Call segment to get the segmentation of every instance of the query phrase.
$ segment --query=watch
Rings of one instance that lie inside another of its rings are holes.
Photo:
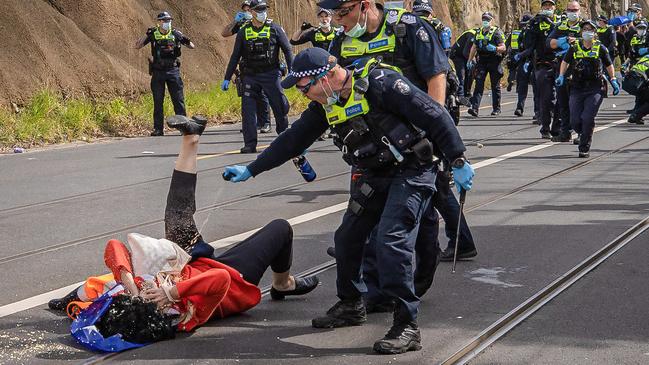
[[[463,156],[461,156],[452,161],[451,166],[451,167],[456,168],[460,168],[464,167],[464,166],[467,161],[467,159]]]

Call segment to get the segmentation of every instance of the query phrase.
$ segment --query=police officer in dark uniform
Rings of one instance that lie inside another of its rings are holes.
[[[289,106],[288,101],[280,86],[280,71],[279,48],[283,51],[287,64],[290,65],[292,61],[292,51],[286,35],[282,28],[267,17],[268,4],[263,0],[251,0],[251,7],[254,19],[239,30],[221,88],[227,90],[234,71],[238,64],[241,72],[243,92],[242,101],[242,118],[244,141],[244,145],[241,149],[241,153],[256,153],[257,137],[256,126],[257,122],[256,101],[262,91],[267,95],[275,118],[277,134],[285,130],[288,126],[288,116]]]
[[[304,22],[299,30],[291,37],[290,42],[293,45],[299,45],[307,42],[311,42],[312,46],[321,48],[328,51],[331,42],[334,38],[336,34],[336,29],[331,24],[332,17],[331,10],[327,9],[319,8],[317,14],[319,22],[317,28],[307,22]]]
[[[649,114],[649,54],[639,59],[633,67],[625,74],[622,86],[625,91],[632,95],[636,96],[636,103],[632,113],[627,121],[633,124],[644,125],[643,117]]]
[[[360,271],[365,243],[373,229],[377,231],[377,259],[382,291],[396,300],[393,324],[389,332],[374,344],[373,349],[379,353],[392,354],[421,349],[420,332],[417,325],[419,298],[415,295],[413,281],[413,253],[417,232],[417,224],[435,189],[436,167],[432,159],[433,144],[443,152],[445,158],[453,162],[454,177],[458,186],[469,191],[472,185],[473,169],[463,155],[465,148],[448,112],[389,65],[381,64],[375,59],[364,59],[346,69],[336,64],[336,58],[320,48],[309,48],[296,56],[291,74],[281,84],[287,88],[294,85],[312,101],[292,127],[283,133],[248,166],[227,167],[223,176],[235,182],[242,181],[283,164],[306,149],[331,125],[336,134],[336,144],[342,149],[344,159],[362,176],[352,181],[349,206],[334,236],[337,260],[337,294],[340,299],[324,316],[313,320],[312,325],[318,329],[360,325],[366,321],[366,313],[362,298],[363,287]]]
[[[470,107],[471,105],[469,98],[470,98],[473,81],[472,73],[467,71],[467,65],[468,59],[473,43],[476,34],[479,30],[479,28],[472,28],[463,32],[452,46],[449,56],[454,65],[458,80],[458,94],[461,104]]]
[[[567,5],[566,14],[566,19],[557,25],[547,38],[546,45],[554,51],[558,59],[557,66],[572,44],[577,41],[581,31],[580,25],[583,20],[580,13],[580,5],[578,1],[569,1]],[[569,142],[571,139],[571,128],[569,104],[570,96],[569,88],[572,84],[566,83],[556,87],[559,126],[558,131],[557,126],[553,126],[551,140],[555,142]]]
[[[510,74],[515,76],[516,84],[516,91],[518,98],[517,105],[513,115],[521,117],[524,111],[530,83],[534,91],[536,90],[533,68],[530,62],[522,58],[521,54],[524,49],[523,41],[529,22],[533,17],[528,14],[524,14],[519,23],[519,29],[513,30],[506,43],[508,50],[508,54]],[[538,104],[537,97],[538,93],[534,92],[534,115],[538,115]]]
[[[195,48],[191,40],[182,34],[179,30],[172,28],[171,22],[173,18],[168,12],[162,12],[157,17],[158,26],[147,29],[146,36],[136,42],[135,48],[140,49],[150,42],[152,56],[149,60],[149,72],[151,76],[151,89],[153,94],[154,108],[153,116],[154,122],[154,129],[150,136],[164,136],[164,105],[165,85],[167,86],[174,108],[175,115],[186,115],[183,90],[184,85],[179,71],[180,63],[178,59],[181,55],[181,45],[186,45],[190,50]]]
[[[250,9],[251,0],[244,0],[241,5],[241,11],[237,12],[232,22],[226,25],[222,30],[221,35],[226,38],[236,35],[241,28],[252,20],[252,13]],[[270,133],[271,129],[270,118],[270,107],[268,98],[262,90],[259,97],[257,100],[257,128],[259,133]],[[236,70],[234,83],[237,87],[238,96],[243,97],[243,91],[241,85],[241,76],[239,70]],[[240,132],[244,132],[242,128]]]
[[[605,46],[595,38],[597,26],[593,21],[588,20],[580,23],[581,39],[576,41],[570,46],[561,63],[559,74],[555,82],[558,87],[564,86],[567,73],[570,79],[570,95],[569,104],[570,120],[572,127],[579,135],[579,157],[588,158],[595,124],[595,118],[606,94],[606,86],[604,76],[605,70],[613,90],[613,95],[618,95],[620,91],[620,86],[615,77],[615,71],[611,59]]]
[[[643,10],[640,4],[636,3],[632,3],[627,10],[627,15],[626,13],[627,18],[633,21],[629,24],[629,28],[625,34],[627,40],[631,39],[637,31],[637,26],[641,21],[646,20],[642,13]]]
[[[617,55],[617,37],[613,26],[608,25],[609,18],[602,14],[597,17],[597,35],[598,39],[607,49],[612,60],[614,60]]]
[[[487,74],[489,74],[491,84],[493,108],[491,115],[494,116],[501,114],[501,90],[500,81],[504,73],[501,63],[506,50],[504,34],[497,26],[492,26],[493,16],[489,11],[482,14],[482,26],[475,36],[473,45],[469,55],[467,67],[470,71],[475,67],[476,71],[475,78],[476,82],[473,96],[471,100],[472,107],[467,112],[477,118],[480,106]]]
[[[635,32],[627,42],[627,57],[628,67],[632,67],[636,63],[638,59],[648,54],[649,54],[649,38],[647,32],[648,25],[646,21],[642,20],[635,27]]]
[[[554,53],[550,48],[546,47],[546,38],[555,27],[554,18],[554,13],[556,5],[554,0],[541,0],[541,8],[539,12],[530,22],[528,29],[525,33],[524,46],[524,50],[521,54],[521,59],[531,61],[534,69],[539,101],[539,115],[538,122],[541,126],[540,131],[542,138],[551,139],[550,126],[555,106],[555,89],[554,85],[556,61]]]

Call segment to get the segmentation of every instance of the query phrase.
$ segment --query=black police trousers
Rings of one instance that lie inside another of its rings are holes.
[[[463,58],[457,57],[451,59],[454,65],[458,80],[458,90],[457,95],[460,97],[468,97],[471,95],[471,91],[473,80],[472,73],[467,71],[467,60]]]
[[[493,110],[500,110],[501,106],[501,88],[500,81],[504,74],[500,60],[495,60],[491,61],[487,60],[488,61],[479,61],[476,66],[475,85],[473,96],[471,100],[472,107],[474,110],[478,110],[480,106],[487,74],[489,74],[492,92],[492,104]]]
[[[587,152],[590,150],[595,124],[595,118],[597,114],[605,96],[604,91],[599,87],[583,88],[571,87],[569,100],[570,122],[572,128],[580,135],[579,152]]]
[[[558,134],[560,128],[558,120],[555,117],[555,121],[553,124],[553,117],[558,116],[555,89],[555,68],[548,65],[537,65],[535,73],[539,104],[539,121],[541,125],[540,132],[542,133],[546,133]]]
[[[285,130],[288,126],[288,118],[289,104],[287,99],[280,84],[281,76],[279,69],[253,74],[246,74],[242,75],[242,85],[243,89],[242,102],[242,125],[244,141],[244,145],[248,147],[256,147],[257,143],[258,108],[257,103],[262,97],[262,92],[267,96],[274,115],[276,126],[276,130],[278,134]]]
[[[530,85],[532,86],[534,107],[534,115],[538,116],[538,106],[539,108],[537,85],[532,65],[529,65],[527,73],[524,67],[525,63],[520,61],[517,66],[516,79],[517,104],[516,109],[523,111],[525,110],[525,105],[528,95]]]
[[[183,89],[184,85],[180,75],[179,67],[174,67],[167,70],[153,70],[150,86],[153,94],[154,108],[153,116],[154,120],[154,129],[161,130],[164,128],[164,107],[165,85],[169,89],[169,93],[174,107],[174,113],[177,115],[186,115]]]
[[[215,255],[212,247],[204,241],[197,228],[193,216],[196,210],[195,195],[197,175],[190,173],[174,170],[172,176],[165,213],[165,238],[176,243],[195,258],[200,257],[210,258],[236,269],[247,282],[258,285],[268,267],[274,272],[281,273],[289,271],[292,263],[292,248],[293,232],[289,223],[285,220],[280,219],[274,220],[262,228],[253,235],[221,254]]]

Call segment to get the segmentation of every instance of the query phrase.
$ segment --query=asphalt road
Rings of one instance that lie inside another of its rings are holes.
[[[474,260],[459,263],[457,273],[450,274],[450,265],[441,264],[432,290],[423,298],[420,317],[424,350],[397,356],[378,356],[371,353],[371,346],[389,327],[391,315],[373,313],[365,326],[325,331],[310,328],[310,321],[335,302],[335,269],[320,273],[322,285],[306,297],[277,302],[264,298],[259,306],[242,315],[210,323],[191,334],[110,357],[104,361],[135,363],[302,364],[409,364],[440,363],[493,322],[648,215],[649,146],[648,127],[627,124],[625,110],[633,105],[628,95],[607,99],[600,112],[589,163],[577,157],[576,145],[543,141],[528,115],[514,118],[512,94],[505,94],[502,116],[489,117],[490,107],[483,109],[479,118],[464,117],[459,129],[469,149],[468,156],[478,169],[474,187],[467,199],[467,215],[480,255]],[[101,354],[87,352],[69,337],[69,319],[45,308],[49,293],[104,271],[102,249],[109,238],[125,239],[130,231],[158,237],[164,236],[163,215],[171,172],[180,141],[177,134],[160,138],[139,138],[0,156],[0,229],[0,273],[0,363],[77,363],[101,360]],[[330,140],[316,143],[307,156],[319,175],[313,183],[305,183],[290,162],[243,184],[229,184],[219,177],[225,165],[249,162],[254,156],[235,153],[242,144],[238,124],[210,129],[201,138],[196,220],[205,238],[225,247],[231,237],[260,227],[274,218],[295,218],[294,273],[307,270],[330,260],[325,251],[340,220],[347,197],[348,170]],[[649,362],[649,323],[646,316],[647,290],[646,284],[649,234],[645,233],[472,361],[477,364],[565,363],[578,364],[637,364]],[[260,146],[271,142],[273,134],[261,136]],[[448,240],[440,235],[443,248]]]

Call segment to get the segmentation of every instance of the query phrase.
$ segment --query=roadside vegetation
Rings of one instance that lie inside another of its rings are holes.
[[[0,150],[7,151],[14,147],[28,148],[48,144],[61,143],[81,140],[86,141],[103,137],[130,137],[148,135],[152,128],[153,99],[149,93],[135,98],[117,98],[100,100],[82,99],[65,99],[59,94],[50,90],[41,90],[27,104],[14,110],[0,108]],[[240,120],[240,100],[234,89],[224,92],[216,87],[206,91],[185,91],[185,101],[188,115],[202,114],[208,116],[211,125]],[[286,94],[291,104],[291,113],[299,113],[309,101],[292,88]],[[168,96],[165,101],[165,113],[169,115],[173,114],[173,106]]]

